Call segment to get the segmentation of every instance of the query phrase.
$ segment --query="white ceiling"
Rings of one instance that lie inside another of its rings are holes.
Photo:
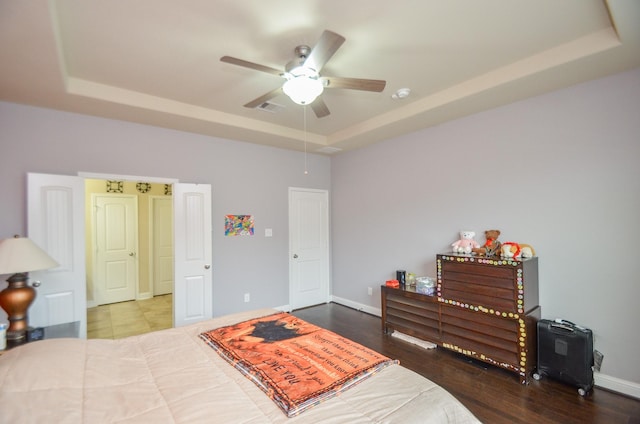
[[[0,100],[65,110],[302,151],[306,139],[309,151],[348,150],[542,93],[640,66],[640,1],[636,0],[273,0],[71,0],[34,1],[0,0]],[[302,43],[313,47],[325,28],[346,37],[346,41],[322,70],[322,75],[387,80],[385,91],[378,93],[339,89],[324,90],[323,99],[332,114],[318,120],[310,109],[306,112],[282,94],[271,101],[284,107],[277,114],[243,107],[246,103],[278,87],[284,81],[277,76],[220,62],[224,54],[279,69],[294,57],[293,49]],[[403,87],[411,88],[410,97],[394,101],[391,94]]]

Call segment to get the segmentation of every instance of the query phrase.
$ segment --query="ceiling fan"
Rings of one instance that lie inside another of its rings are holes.
[[[288,96],[297,104],[310,105],[316,116],[320,119],[330,114],[328,108],[320,96],[325,88],[336,88],[380,92],[385,88],[386,81],[380,80],[321,76],[320,72],[324,66],[344,42],[345,38],[333,32],[325,30],[313,49],[305,45],[300,45],[295,48],[296,58],[286,64],[284,71],[229,56],[224,56],[219,59],[224,62],[280,76],[286,80],[283,85],[263,95],[244,105],[248,108],[255,108],[284,92]]]

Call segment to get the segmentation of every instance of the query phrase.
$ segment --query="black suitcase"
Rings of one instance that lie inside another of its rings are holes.
[[[594,359],[593,334],[591,330],[564,320],[553,320],[540,319],[537,324],[538,336],[538,351],[537,370],[533,375],[534,379],[539,380],[545,375],[578,387],[578,393],[584,397],[593,387],[594,383],[593,371]]]

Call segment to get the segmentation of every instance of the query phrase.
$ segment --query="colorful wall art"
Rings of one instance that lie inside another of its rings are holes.
[[[254,219],[252,215],[225,215],[225,236],[243,236],[247,235],[251,236],[254,235]]]

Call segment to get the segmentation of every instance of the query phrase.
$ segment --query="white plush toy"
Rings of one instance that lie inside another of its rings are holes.
[[[452,244],[454,254],[455,253],[464,253],[469,254],[473,250],[471,249],[481,247],[474,239],[475,235],[476,235],[474,231],[460,231],[460,239]]]

